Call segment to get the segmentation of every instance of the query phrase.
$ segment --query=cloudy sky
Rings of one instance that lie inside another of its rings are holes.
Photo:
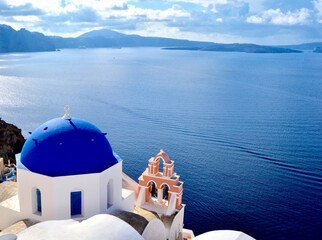
[[[22,28],[32,31],[38,31],[48,35],[70,36],[74,37],[91,30],[105,28],[131,34],[138,34],[146,36],[156,36],[197,40],[203,40],[228,43],[235,42],[251,42],[261,44],[279,44],[298,43],[314,41],[322,41],[322,0],[0,0],[0,23],[9,25],[18,30]]]

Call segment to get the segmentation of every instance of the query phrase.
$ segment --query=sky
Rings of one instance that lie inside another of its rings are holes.
[[[88,31],[105,28],[128,34],[138,34],[144,36],[154,36],[225,43],[251,43],[276,45],[281,44],[292,44],[317,41],[322,41],[322,0],[0,0],[0,24],[9,25],[15,29],[25,28],[30,31],[37,31],[49,35],[54,35],[66,37],[76,37]]]

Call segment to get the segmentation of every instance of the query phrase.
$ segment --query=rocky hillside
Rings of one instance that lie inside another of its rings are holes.
[[[20,129],[14,125],[12,124],[7,123],[3,120],[0,117],[0,157],[6,159],[10,158],[10,160],[15,160],[15,154],[21,152],[22,147],[25,141],[25,139],[22,134]]]
[[[55,51],[55,47],[51,40],[43,34],[35,32],[30,32],[25,29],[20,29],[18,32],[9,26],[0,24],[0,53],[15,52],[24,52],[47,51]]]

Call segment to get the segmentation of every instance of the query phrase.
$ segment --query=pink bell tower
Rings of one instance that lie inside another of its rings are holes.
[[[139,186],[138,193],[137,206],[147,209],[147,210],[157,212],[160,216],[164,215],[169,216],[181,210],[183,206],[182,201],[183,183],[180,179],[180,176],[174,172],[174,161],[170,160],[169,156],[162,150],[155,156],[149,159],[148,166],[139,178]],[[162,171],[160,168],[163,164]]]

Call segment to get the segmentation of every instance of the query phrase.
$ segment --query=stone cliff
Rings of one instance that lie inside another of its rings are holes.
[[[5,121],[0,118],[0,158],[4,158],[5,160],[10,159],[10,161],[15,163],[15,154],[20,153],[25,140],[21,132],[21,129],[12,124],[6,123]]]

